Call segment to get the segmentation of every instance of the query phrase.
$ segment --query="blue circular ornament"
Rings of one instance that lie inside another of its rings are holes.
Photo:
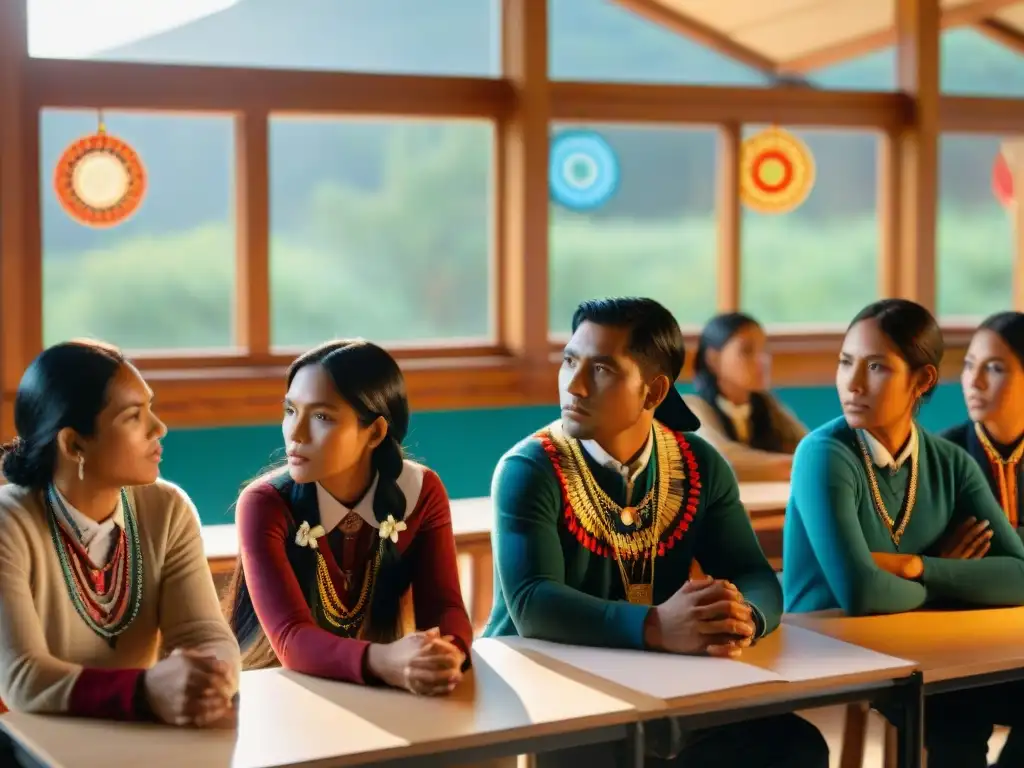
[[[587,211],[599,208],[616,193],[619,182],[619,165],[614,151],[604,138],[597,133],[586,131],[572,131],[559,134],[552,143],[550,151],[549,183],[552,200],[568,209],[578,211]]]

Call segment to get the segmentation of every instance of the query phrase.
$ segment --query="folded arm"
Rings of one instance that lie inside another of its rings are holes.
[[[255,612],[276,655],[284,667],[304,674],[363,684],[366,655],[370,643],[363,640],[339,637],[319,627],[310,610],[286,553],[290,517],[286,503],[270,485],[248,488],[238,500],[236,517],[239,532],[242,567]]]
[[[144,669],[111,669],[87,667],[57,658],[50,653],[30,586],[30,545],[23,528],[9,515],[0,534],[0,699],[10,710],[34,713],[42,713],[122,720],[137,720],[146,712],[141,684]]]
[[[620,601],[612,601],[593,596],[567,586],[565,582],[565,563],[559,532],[559,520],[562,514],[562,494],[553,471],[546,458],[511,455],[503,459],[496,472],[492,492],[496,513],[493,540],[498,579],[512,620],[521,636],[575,644],[643,649],[643,627],[649,608]]]
[[[858,515],[861,500],[860,477],[863,471],[847,448],[831,438],[802,442],[795,455],[791,491],[791,504],[787,514],[798,514],[804,526],[813,552],[838,603],[847,614],[856,615],[900,613],[918,608],[926,601],[927,591],[923,585],[886,572],[877,565],[868,546]]]
[[[922,557],[924,567],[922,581],[932,595],[981,606],[1013,606],[1024,605],[1024,546],[1018,533],[1009,523],[977,464],[965,453],[958,453],[953,469],[956,474],[957,492],[953,516],[955,522],[971,517],[989,522],[992,538],[988,555],[980,560]]]

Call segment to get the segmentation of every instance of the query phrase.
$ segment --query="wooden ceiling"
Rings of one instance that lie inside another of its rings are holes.
[[[774,75],[799,75],[891,46],[895,43],[894,12],[895,0],[616,0],[623,6],[655,23],[692,38],[752,67]],[[1024,0],[940,0],[943,29],[970,26],[1024,55]]]

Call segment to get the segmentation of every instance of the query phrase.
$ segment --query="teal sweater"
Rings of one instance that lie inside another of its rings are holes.
[[[851,615],[899,613],[919,608],[927,602],[938,601],[985,606],[1014,606],[1024,604],[1024,545],[1009,524],[976,463],[960,448],[919,428],[919,467],[916,502],[897,550],[873,503],[864,461],[857,444],[855,431],[841,417],[811,432],[800,444],[795,455],[784,532],[784,592],[787,613],[839,608]],[[970,516],[989,521],[993,534],[989,554],[981,560],[943,559],[935,551],[942,537]],[[875,566],[871,553],[921,554],[925,569],[919,582],[902,579]],[[909,461],[893,476],[876,468],[879,490],[891,517],[898,517],[909,481]]]
[[[650,607],[626,603],[615,559],[595,554],[578,542],[564,519],[562,490],[552,465],[538,437],[530,437],[516,445],[501,460],[494,475],[492,494],[496,515],[492,538],[496,572],[494,606],[484,637],[516,635],[572,644],[643,649],[643,625]],[[696,513],[687,534],[655,561],[654,604],[663,603],[686,582],[695,556],[707,574],[733,581],[756,610],[759,635],[775,630],[781,618],[782,598],[779,582],[761,549],[739,495],[737,481],[724,459],[700,437],[687,434],[700,476],[702,487]],[[596,480],[617,504],[626,505],[624,480],[613,471],[597,464],[584,452],[585,459]],[[655,480],[658,470],[654,454],[644,476],[636,482],[630,502],[636,504]]]

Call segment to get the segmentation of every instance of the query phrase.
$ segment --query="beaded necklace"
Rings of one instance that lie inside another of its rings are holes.
[[[1008,458],[1004,459],[991,442],[981,423],[975,422],[975,431],[986,455],[999,486],[1000,503],[1011,525],[1016,528],[1019,524],[1018,499],[1018,466],[1024,453],[1024,439],[1021,439],[1016,447]]]
[[[338,594],[326,560],[318,548],[315,554],[316,559],[317,593],[319,601],[319,612],[328,625],[327,630],[346,637],[353,637],[358,633],[364,622],[372,599],[381,562],[383,540],[378,537],[375,542],[373,552],[367,563],[359,596],[354,606],[349,608]],[[325,538],[323,546],[328,546]]]
[[[889,513],[881,496],[871,456],[864,439],[858,430],[857,439],[865,465],[873,502],[876,512],[886,527],[893,542],[897,549],[901,538],[909,522],[915,504],[918,479],[919,463],[918,459],[919,447],[919,441],[912,437],[913,443],[912,453],[909,459],[910,465],[910,476],[907,490],[899,517],[900,521],[899,527],[894,530],[895,522]]]
[[[80,540],[80,532],[54,486],[50,485],[44,494],[48,512],[47,518],[52,540],[57,553],[68,594],[78,614],[92,631],[112,644],[116,638],[128,628],[140,611],[143,589],[143,561],[137,521],[124,488],[120,493],[124,522],[114,552],[108,563],[100,568],[94,567]]]

